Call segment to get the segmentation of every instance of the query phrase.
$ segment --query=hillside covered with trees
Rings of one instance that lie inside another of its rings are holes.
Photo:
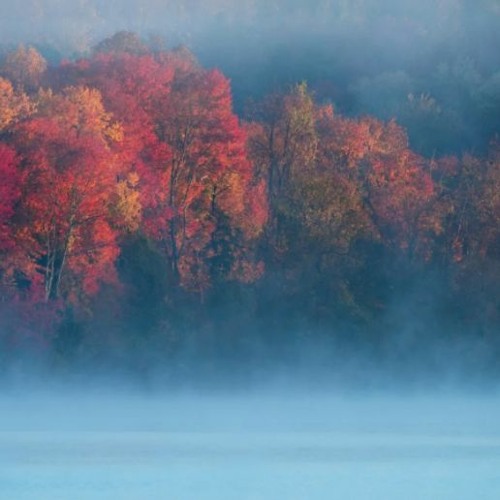
[[[450,58],[424,82],[425,67],[363,73],[350,67],[346,82],[323,60],[324,75],[296,66],[292,75],[282,68],[257,85],[243,76],[252,72],[227,56],[226,63],[237,89],[220,69],[207,69],[187,47],[168,48],[157,39],[146,40],[126,30],[68,56],[57,56],[42,45],[5,46],[0,68],[0,356],[5,369],[16,359],[45,359],[51,367],[124,368],[143,375],[162,367],[181,378],[255,364],[262,367],[276,359],[299,365],[298,356],[314,346],[311,362],[327,367],[338,363],[335,352],[359,351],[371,359],[387,360],[402,371],[414,362],[435,370],[439,357],[454,356],[470,371],[496,371],[500,354],[500,216],[499,67],[489,53],[480,61]],[[233,22],[230,14],[215,18],[230,30]],[[258,1],[243,7],[259,17]],[[200,60],[212,63],[214,57],[200,49]]]

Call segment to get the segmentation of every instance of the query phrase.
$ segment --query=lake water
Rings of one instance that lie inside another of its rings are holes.
[[[266,499],[473,500],[499,500],[500,493],[500,405],[495,398],[346,398],[253,396],[236,398],[196,397],[183,398],[106,396],[49,398],[45,396],[19,398],[11,395],[0,399],[0,498],[8,500],[149,499],[208,499],[213,500]]]

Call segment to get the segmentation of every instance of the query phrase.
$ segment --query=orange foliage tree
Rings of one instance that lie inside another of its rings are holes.
[[[27,116],[33,109],[33,104],[23,92],[15,91],[10,81],[0,77],[0,134],[6,130],[20,119]]]
[[[288,277],[295,276],[297,290],[306,285],[305,281],[313,279],[314,293],[324,296],[332,293],[346,303],[354,304],[352,285],[353,275],[360,272],[368,255],[361,257],[355,248],[363,241],[377,242],[393,255],[403,255],[410,259],[429,258],[437,235],[442,231],[442,213],[438,208],[439,193],[432,179],[430,164],[410,150],[405,131],[394,122],[384,123],[373,118],[349,119],[336,114],[331,106],[318,106],[304,84],[295,87],[287,94],[268,97],[257,109],[256,117],[263,121],[249,124],[249,147],[258,172],[267,180],[269,200],[272,213],[266,236],[268,258],[280,264]]]
[[[41,81],[42,76],[47,68],[47,62],[41,54],[33,47],[24,47],[22,44],[18,49],[8,54],[2,68],[0,68],[0,72],[17,85],[25,87],[29,92],[37,89]]]
[[[385,123],[373,118],[350,119],[335,115],[331,112],[323,113],[320,122],[323,161],[333,164],[341,176],[356,184],[358,192],[361,196],[364,209],[369,217],[372,235],[384,245],[397,251],[404,251],[411,257],[429,257],[433,239],[442,231],[440,210],[437,209],[438,191],[432,179],[430,163],[410,150],[405,130],[393,121]]]

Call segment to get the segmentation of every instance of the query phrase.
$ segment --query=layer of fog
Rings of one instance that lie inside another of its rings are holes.
[[[374,391],[307,390],[288,387],[241,391],[206,391],[192,390],[163,392],[131,389],[119,384],[103,386],[78,385],[22,392],[4,389],[0,394],[0,429],[4,432],[25,432],[32,431],[55,432],[68,431],[95,432],[250,432],[257,431],[280,432],[363,432],[417,434],[442,437],[462,433],[478,436],[500,433],[500,397],[497,391],[469,392],[439,390],[398,392]]]
[[[181,44],[188,46],[204,66],[220,68],[232,81],[236,109],[242,115],[249,98],[259,98],[271,91],[285,88],[297,82],[308,81],[320,101],[333,102],[341,112],[355,115],[373,114],[385,120],[395,118],[409,130],[412,147],[428,156],[484,149],[498,130],[499,82],[500,9],[496,0],[398,0],[315,1],[295,0],[213,0],[206,2],[197,0],[147,1],[130,0],[70,2],[66,0],[22,0],[13,4],[0,0],[0,54],[20,43],[33,44],[54,64],[65,58],[74,58],[89,55],[96,43],[120,30],[135,31],[155,47],[171,47]]]
[[[228,395],[189,393],[166,394],[133,392],[117,387],[111,391],[73,387],[72,391],[41,391],[29,394],[6,391],[0,397],[0,497],[21,499],[94,498],[194,498],[213,499],[250,498],[263,500],[280,498],[295,499],[366,498],[439,500],[494,500],[500,487],[498,473],[500,462],[500,400],[495,395],[423,394],[416,395],[308,393],[290,390],[251,392]]]

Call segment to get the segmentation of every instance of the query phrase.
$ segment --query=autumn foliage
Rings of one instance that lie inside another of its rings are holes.
[[[2,181],[0,188],[0,251],[5,252],[12,249],[14,245],[11,222],[12,216],[14,215],[15,205],[20,195],[20,187],[19,176],[17,168],[17,160],[15,151],[3,143],[0,143],[0,177]]]
[[[441,266],[453,287],[473,287],[470,270],[485,269],[490,262],[498,266],[500,239],[500,152],[495,144],[486,158],[469,156],[427,159],[412,151],[405,130],[394,121],[384,122],[371,117],[346,118],[329,105],[320,105],[304,83],[252,105],[244,123],[233,111],[230,82],[220,71],[203,69],[186,50],[151,52],[129,34],[106,41],[90,57],[49,68],[35,49],[22,47],[7,57],[0,78],[0,259],[1,297],[23,311],[20,331],[33,331],[32,318],[50,316],[48,331],[67,318],[91,318],[103,301],[112,315],[127,317],[126,304],[139,288],[162,311],[151,311],[150,328],[171,335],[170,319],[187,303],[193,308],[224,296],[225,291],[253,290],[255,313],[278,294],[279,310],[332,322],[336,316],[371,322],[387,307],[387,283],[411,275],[412,270]],[[490,297],[488,314],[496,321],[495,302]],[[141,288],[141,274],[156,277]],[[133,273],[125,263],[140,263]]]

